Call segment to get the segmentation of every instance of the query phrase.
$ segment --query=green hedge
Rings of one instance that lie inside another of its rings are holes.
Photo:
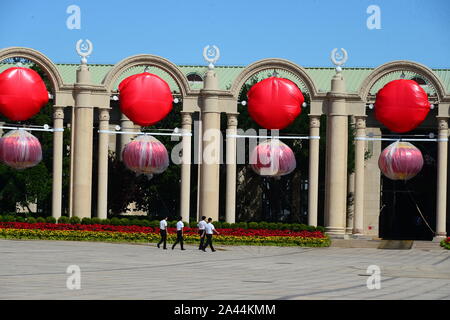
[[[153,227],[155,228],[159,227],[159,220],[151,220],[138,217],[123,218],[115,217],[108,219],[90,218],[86,217],[80,220],[80,218],[75,216],[70,218],[62,215],[57,221],[54,217],[26,217],[19,215],[8,214],[0,215],[0,222],[26,222],[30,223],[43,222],[50,223],[91,224],[101,224],[118,226],[123,225],[127,226],[132,225]],[[319,227],[309,226],[305,224],[272,222],[244,222],[230,223],[218,221],[214,221],[214,224],[217,229],[233,228],[254,229],[286,230],[299,231],[318,231],[325,232],[324,227],[318,226]],[[190,223],[184,221],[185,227],[197,228],[197,221],[191,221]],[[177,221],[168,221],[168,227],[176,227]]]
[[[450,250],[450,238],[449,238],[442,240],[440,243],[440,245],[444,248],[448,250]]]

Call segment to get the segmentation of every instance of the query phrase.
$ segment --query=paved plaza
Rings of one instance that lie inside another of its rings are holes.
[[[450,299],[450,252],[446,250],[426,250],[422,249],[400,250],[383,250],[371,248],[323,248],[219,246],[216,253],[199,251],[193,246],[186,246],[186,251],[157,249],[155,244],[143,245],[84,242],[0,240],[0,299],[198,299],[409,299]],[[66,283],[71,274],[66,272],[69,265],[78,265],[81,271],[81,288],[77,290],[68,290]],[[381,288],[369,290],[366,284],[368,278],[367,269],[372,264],[381,268]],[[206,294],[205,289],[206,282],[212,287]]]

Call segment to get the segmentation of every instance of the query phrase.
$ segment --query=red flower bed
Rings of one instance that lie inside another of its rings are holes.
[[[141,233],[159,233],[159,228],[140,226],[119,226],[96,224],[91,225],[75,224],[70,224],[36,223],[14,222],[0,222],[0,228],[7,229],[28,229],[51,230],[70,230],[93,231],[119,232],[130,233],[140,232]],[[277,230],[255,229],[245,229],[238,228],[234,229],[219,229],[220,234],[226,236],[258,236],[267,237],[274,236],[281,237],[279,236],[299,237],[324,238],[325,236],[322,232],[318,231],[311,232],[309,231],[304,231],[296,232],[288,230]],[[197,234],[197,228],[191,228],[187,227],[183,230],[186,235],[193,234]],[[176,228],[168,228],[169,233],[176,233]]]

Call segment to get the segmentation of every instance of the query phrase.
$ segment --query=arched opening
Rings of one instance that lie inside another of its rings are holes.
[[[365,226],[378,223],[378,235],[385,239],[431,240],[434,235],[432,230],[436,229],[437,157],[437,141],[426,141],[437,136],[437,123],[436,118],[438,114],[437,108],[432,108],[423,122],[415,129],[403,134],[392,132],[376,120],[374,115],[375,109],[366,109],[367,115],[367,127],[366,132],[377,138],[401,139],[416,139],[409,142],[420,150],[424,160],[424,164],[420,173],[410,180],[404,181],[398,181],[390,180],[381,173],[378,167],[378,160],[382,151],[395,141],[368,141],[367,146],[371,156],[366,162],[365,179]],[[368,103],[374,103],[378,91],[385,85],[391,81],[399,79],[410,79],[415,81],[426,91],[430,104],[438,104],[443,94],[442,85],[432,71],[421,65],[410,62],[391,62],[374,70],[364,82],[359,93],[364,92],[362,98]]]
[[[0,188],[0,206],[6,212],[17,212],[24,215],[57,216],[62,212],[68,212],[69,201],[68,196],[69,192],[69,173],[70,133],[68,129],[58,133],[61,137],[62,150],[56,148],[54,144],[54,132],[30,130],[31,134],[39,140],[42,148],[42,161],[33,167],[20,172],[0,164],[1,183]],[[32,69],[38,73],[45,83],[49,96],[49,101],[36,115],[25,121],[12,121],[0,115],[0,122],[5,126],[40,129],[47,125],[52,127],[56,113],[62,118],[63,114],[62,107],[56,112],[54,105],[64,89],[61,77],[53,63],[40,53],[34,50],[25,48],[10,48],[0,50],[0,72],[13,67],[19,66]],[[59,156],[55,158],[55,153],[61,152],[62,158]]]

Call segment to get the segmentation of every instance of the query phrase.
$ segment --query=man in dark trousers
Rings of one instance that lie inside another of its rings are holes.
[[[214,226],[212,223],[212,218],[208,218],[208,222],[205,227],[206,238],[206,242],[203,247],[202,249],[205,253],[206,251],[206,247],[209,245],[213,253],[214,252],[216,251],[213,246],[212,243],[213,232],[214,234],[215,232],[218,236],[219,234],[220,233],[216,231]]]
[[[176,225],[177,231],[177,238],[175,243],[173,244],[172,249],[172,250],[175,248],[176,244],[180,243],[181,249],[181,250],[185,250],[183,247],[183,232],[184,224],[182,221],[182,217],[180,216]]]
[[[161,239],[157,246],[159,249],[162,242],[163,244],[163,249],[165,250],[167,249],[166,245],[167,237],[167,225],[168,227],[167,221],[168,217],[166,215],[160,222],[160,231]]]
[[[206,221],[206,217],[202,215],[201,220],[198,224],[198,233],[200,237],[200,241],[199,250],[202,250],[203,248],[205,237],[205,228],[207,223]]]

